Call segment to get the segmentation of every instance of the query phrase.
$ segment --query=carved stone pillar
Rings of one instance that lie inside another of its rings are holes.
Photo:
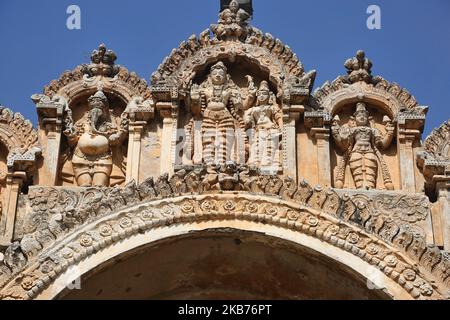
[[[34,172],[37,158],[41,153],[41,148],[35,147],[23,154],[10,154],[7,159],[8,171],[6,183],[6,188],[4,192],[2,192],[4,201],[3,206],[3,211],[0,220],[0,246],[8,246],[14,240],[14,230],[16,217],[18,196],[22,187],[24,182],[27,181],[28,175],[27,173]]]
[[[32,99],[36,104],[39,122],[39,139],[42,145],[43,156],[45,160],[44,167],[40,169],[39,184],[45,186],[52,186],[57,184],[58,162],[60,157],[60,153],[62,124],[64,112],[67,103],[62,97],[56,97],[52,99],[43,95],[33,95]]]
[[[4,194],[3,212],[1,216],[0,223],[0,235],[2,235],[0,239],[0,246],[7,246],[11,244],[14,237],[14,229],[16,217],[17,203],[19,193],[24,182],[26,178],[26,172],[15,172],[8,174],[6,184],[6,188]]]
[[[450,250],[450,175],[446,177],[436,177],[439,181],[436,185],[436,190],[438,198],[434,208],[433,209],[433,228],[435,240],[435,244],[440,247],[447,251]]]
[[[298,177],[297,164],[297,149],[296,124],[300,117],[304,113],[305,109],[303,104],[309,95],[311,88],[307,89],[306,86],[295,84],[288,86],[283,95],[283,104],[282,108],[283,112],[283,139],[282,143],[283,149],[282,156],[282,160],[284,176],[290,177],[296,181]],[[308,81],[309,79],[308,85],[312,86],[315,76],[315,72],[309,75]]]
[[[310,129],[311,135],[313,139],[315,139],[317,147],[318,171],[319,176],[318,178],[319,184],[323,187],[331,187],[332,183],[331,167],[330,154],[330,130],[329,126],[330,122],[330,115],[324,112],[320,111],[315,111],[313,112],[305,112],[305,126]]]
[[[418,114],[407,112],[409,113],[400,113],[398,119],[398,140],[399,164],[401,183],[401,190],[411,192],[416,192],[415,169],[415,164],[414,145],[420,141],[421,136],[423,129],[425,118],[425,114]]]
[[[160,115],[163,119],[163,126],[161,140],[161,156],[160,173],[163,174],[167,173],[171,176],[175,170],[177,136],[178,126],[178,111],[179,95],[178,91],[175,87],[162,84],[151,86],[152,93],[156,101],[156,109],[159,111]]]
[[[142,135],[144,131],[145,126],[147,125],[148,121],[154,118],[154,108],[147,106],[137,106],[129,110],[130,117],[129,132],[129,137],[128,150],[127,161],[126,184],[134,180],[137,184],[140,183],[139,178],[139,172],[141,155],[141,151]]]

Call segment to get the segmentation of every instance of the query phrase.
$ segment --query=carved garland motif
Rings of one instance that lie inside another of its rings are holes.
[[[217,178],[197,170],[186,171],[186,176],[169,179],[165,174],[155,182],[150,178],[138,187],[132,182],[124,188],[89,188],[85,190],[35,187],[30,190],[29,199],[33,212],[24,224],[23,239],[6,250],[0,268],[1,297],[26,299],[34,297],[71,265],[125,237],[165,225],[219,219],[234,219],[268,223],[299,231],[316,237],[352,253],[377,267],[402,286],[415,298],[442,298],[444,293],[437,285],[427,280],[430,276],[446,287],[450,286],[450,256],[436,247],[427,245],[421,233],[409,223],[422,220],[430,211],[420,204],[418,197],[409,199],[407,195],[377,198],[373,201],[362,201],[361,196],[339,195],[333,191],[310,187],[305,181],[296,186],[290,178],[283,181],[275,176],[257,176],[249,177],[244,174],[235,186],[236,190],[266,195],[265,200],[261,201],[261,196],[226,194],[208,194],[207,188]],[[400,205],[405,211],[416,212],[413,217],[400,215],[395,219],[384,216],[379,209],[387,211]],[[228,185],[223,189],[218,179],[216,190],[230,190]],[[414,265],[418,264],[425,269],[420,272]],[[68,237],[69,233],[79,234],[76,238]],[[63,239],[73,239],[69,242],[59,243]],[[181,198],[165,199],[185,194]],[[203,193],[203,196],[188,195]],[[96,222],[103,216],[102,223]],[[85,230],[80,234],[82,224]],[[401,250],[391,249],[391,245]],[[15,277],[18,282],[11,280]]]

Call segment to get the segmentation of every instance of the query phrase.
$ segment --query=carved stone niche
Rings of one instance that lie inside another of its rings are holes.
[[[331,162],[333,187],[340,189],[364,189],[368,190],[375,189],[390,190],[399,189],[398,161],[395,137],[396,133],[393,116],[385,112],[375,105],[363,102],[358,102],[345,105],[332,115],[331,134],[332,138],[331,149]]]
[[[66,109],[63,120],[63,137],[61,145],[60,171],[58,185],[69,186],[89,187],[93,186],[102,187],[121,185],[125,184],[128,143],[128,126],[129,120],[125,102],[120,98],[110,93],[99,90],[95,94],[88,93],[73,100]]]
[[[406,90],[395,83],[391,83],[379,76],[372,76],[372,62],[366,58],[364,51],[358,51],[355,57],[347,60],[345,64],[347,75],[339,77],[331,83],[327,82],[314,92],[314,101],[320,111],[324,114],[323,118],[330,121],[322,121],[319,127],[313,126],[312,132],[321,130],[330,134],[331,138],[329,142],[331,152],[329,165],[332,169],[331,178],[332,185],[337,188],[351,188],[401,190],[411,192],[419,192],[421,183],[415,164],[415,151],[420,147],[425,118],[428,108],[419,105],[414,97]],[[357,125],[356,121],[359,117],[364,124]],[[305,121],[309,120],[305,113]]]
[[[179,126],[183,139],[179,139],[178,150],[179,158],[176,165],[194,165],[223,166],[231,162],[237,165],[246,165],[259,168],[263,172],[270,174],[282,173],[283,169],[282,161],[283,131],[283,111],[276,87],[268,81],[268,75],[243,59],[236,58],[231,63],[227,58],[209,65],[194,78],[185,107],[180,110],[179,120]]]

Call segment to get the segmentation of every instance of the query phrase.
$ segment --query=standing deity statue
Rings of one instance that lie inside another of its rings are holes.
[[[238,162],[238,155],[237,131],[240,127],[240,118],[238,113],[243,111],[243,105],[239,89],[233,82],[227,72],[227,68],[221,61],[211,67],[211,71],[206,81],[199,86],[194,84],[191,89],[191,110],[195,118],[202,118],[201,132],[202,152],[203,163],[210,165],[224,165],[229,161],[234,161]]]
[[[253,96],[253,105],[246,111],[244,119],[246,126],[251,130],[250,155],[248,163],[251,166],[255,166],[265,170],[266,168],[272,171],[278,171],[281,165],[280,160],[280,151],[283,122],[283,115],[281,110],[277,104],[275,96],[270,90],[269,85],[267,81],[262,81],[259,88]],[[250,89],[254,87],[253,81],[252,77],[248,77]]]
[[[222,11],[219,16],[219,23],[211,26],[212,31],[216,36],[220,40],[234,40],[245,39],[248,34],[248,23],[250,16],[245,10],[241,9],[238,1],[234,0],[230,2],[229,8]]]
[[[113,148],[122,144],[126,137],[128,124],[126,112],[122,113],[121,122],[118,127],[112,119],[110,113],[108,99],[102,91],[99,91],[88,99],[89,113],[74,124],[71,109],[66,110],[67,114],[65,121],[65,129],[64,133],[68,140],[69,144],[73,150],[72,161],[73,170],[77,184],[81,187],[88,187],[92,186],[101,187],[109,187],[113,164]]]
[[[338,167],[338,169],[335,187],[340,189],[344,187],[346,166],[349,165],[354,181],[355,185],[357,189],[376,189],[379,164],[381,165],[381,171],[383,176],[384,184],[387,190],[393,190],[394,188],[390,173],[381,153],[380,149],[387,149],[392,143],[395,133],[395,128],[391,120],[385,117],[384,122],[386,130],[386,134],[382,135],[380,131],[372,126],[370,122],[370,117],[365,104],[361,102],[356,105],[356,111],[353,116],[349,125],[340,127],[339,123],[340,119],[337,115],[333,120],[332,131],[332,135],[337,146],[342,149],[345,153]]]

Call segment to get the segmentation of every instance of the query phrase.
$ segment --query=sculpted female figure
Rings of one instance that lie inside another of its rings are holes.
[[[119,128],[114,124],[109,113],[109,107],[107,98],[102,91],[99,91],[88,99],[89,109],[88,115],[73,124],[71,109],[67,110],[66,125],[66,129],[64,133],[73,149],[72,164],[77,184],[81,187],[88,187],[92,186],[101,187],[105,187],[109,186],[113,163],[113,156],[112,147],[120,145],[125,139],[127,132],[127,122],[124,114]]]
[[[253,130],[253,137],[250,149],[250,156],[248,164],[252,166],[257,166],[261,168],[271,168],[271,171],[278,171],[280,167],[279,147],[281,146],[281,137],[283,125],[283,114],[276,102],[275,95],[271,92],[267,81],[262,81],[259,88],[256,92],[256,100],[253,107],[251,107],[246,111],[244,119],[247,127]],[[249,76],[250,88],[254,86],[251,78]]]
[[[393,190],[394,188],[389,171],[381,153],[379,150],[388,148],[391,144],[395,133],[395,128],[390,119],[385,120],[386,130],[386,134],[383,136],[379,130],[371,126],[369,115],[365,104],[361,102],[357,104],[356,111],[352,119],[354,123],[343,127],[339,126],[339,116],[335,117],[332,128],[332,134],[337,146],[345,151],[342,161],[339,165],[336,184],[336,188],[343,188],[345,179],[345,169],[348,163],[357,189],[375,189],[376,185],[379,165],[380,163],[385,187],[389,190]]]
[[[239,126],[237,112],[243,109],[240,93],[238,88],[232,81],[227,73],[227,67],[221,62],[219,62],[212,67],[207,80],[199,86],[193,85],[191,91],[191,110],[195,117],[202,118],[201,134],[202,138],[202,149],[203,162],[209,165],[225,165],[227,161],[233,161],[236,154],[236,131]]]

